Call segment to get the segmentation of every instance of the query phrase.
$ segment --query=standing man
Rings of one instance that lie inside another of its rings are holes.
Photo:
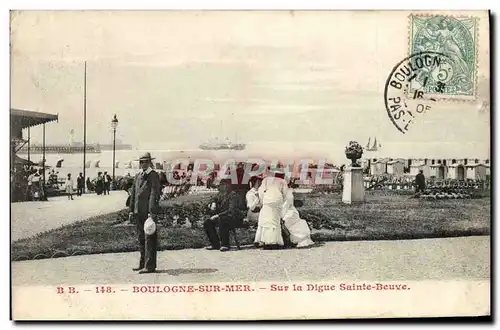
[[[107,191],[108,195],[110,194],[111,186],[113,182],[112,183],[112,179],[110,175],[108,173],[107,175]]]
[[[110,177],[107,173],[107,171],[105,171],[103,176],[104,184],[104,195],[109,195],[110,189]]]
[[[80,171],[78,178],[77,179],[77,196],[82,196],[84,190],[85,184],[84,177],[83,179],[83,175]]]
[[[419,170],[419,172],[416,176],[415,180],[416,190],[416,194],[423,193],[425,189],[425,177],[423,173],[423,170]]]
[[[156,224],[159,207],[159,199],[161,191],[158,173],[152,169],[152,162],[151,154],[147,151],[139,160],[141,169],[135,178],[131,190],[129,211],[129,220],[135,220],[137,227],[140,255],[139,267],[132,269],[140,274],[151,273],[155,272],[157,264],[157,232],[151,235],[145,235],[144,228],[145,222],[150,216]]]
[[[86,181],[87,191],[89,192],[94,191],[94,188],[90,179],[90,177],[87,177]]]

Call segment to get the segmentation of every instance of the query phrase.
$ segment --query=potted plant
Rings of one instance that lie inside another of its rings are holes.
[[[345,152],[346,158],[351,160],[351,167],[361,167],[361,165],[357,163],[357,160],[361,158],[363,153],[363,149],[361,145],[358,142],[354,141],[350,141],[348,146],[345,148]]]

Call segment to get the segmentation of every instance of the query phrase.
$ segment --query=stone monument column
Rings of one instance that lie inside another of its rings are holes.
[[[343,187],[342,202],[346,204],[357,203],[364,202],[364,192],[363,167],[358,167],[346,166],[343,173],[344,177]]]
[[[363,149],[361,145],[355,141],[350,141],[348,145],[345,150],[346,158],[351,160],[351,164],[345,167],[343,175],[344,175],[343,189],[342,202],[346,204],[357,203],[364,202],[364,192],[363,167],[358,164],[357,160],[361,158],[363,153]]]

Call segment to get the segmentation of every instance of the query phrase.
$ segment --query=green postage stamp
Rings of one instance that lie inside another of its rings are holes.
[[[431,70],[421,72],[418,77],[411,82],[411,89],[422,89],[426,95],[432,95],[442,98],[475,99],[476,95],[477,71],[477,18],[471,17],[459,17],[439,15],[410,15],[409,48],[410,55],[422,52],[436,52],[443,55],[441,63]]]

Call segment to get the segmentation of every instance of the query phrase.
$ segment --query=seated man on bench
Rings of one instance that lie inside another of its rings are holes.
[[[244,216],[240,209],[239,195],[234,191],[230,179],[224,179],[220,181],[219,192],[216,197],[212,200],[209,206],[212,216],[204,222],[204,228],[210,242],[211,246],[207,247],[208,250],[219,250],[223,252],[230,250],[230,231],[236,228],[243,226],[243,221]],[[219,231],[217,235],[216,227],[219,226]]]

